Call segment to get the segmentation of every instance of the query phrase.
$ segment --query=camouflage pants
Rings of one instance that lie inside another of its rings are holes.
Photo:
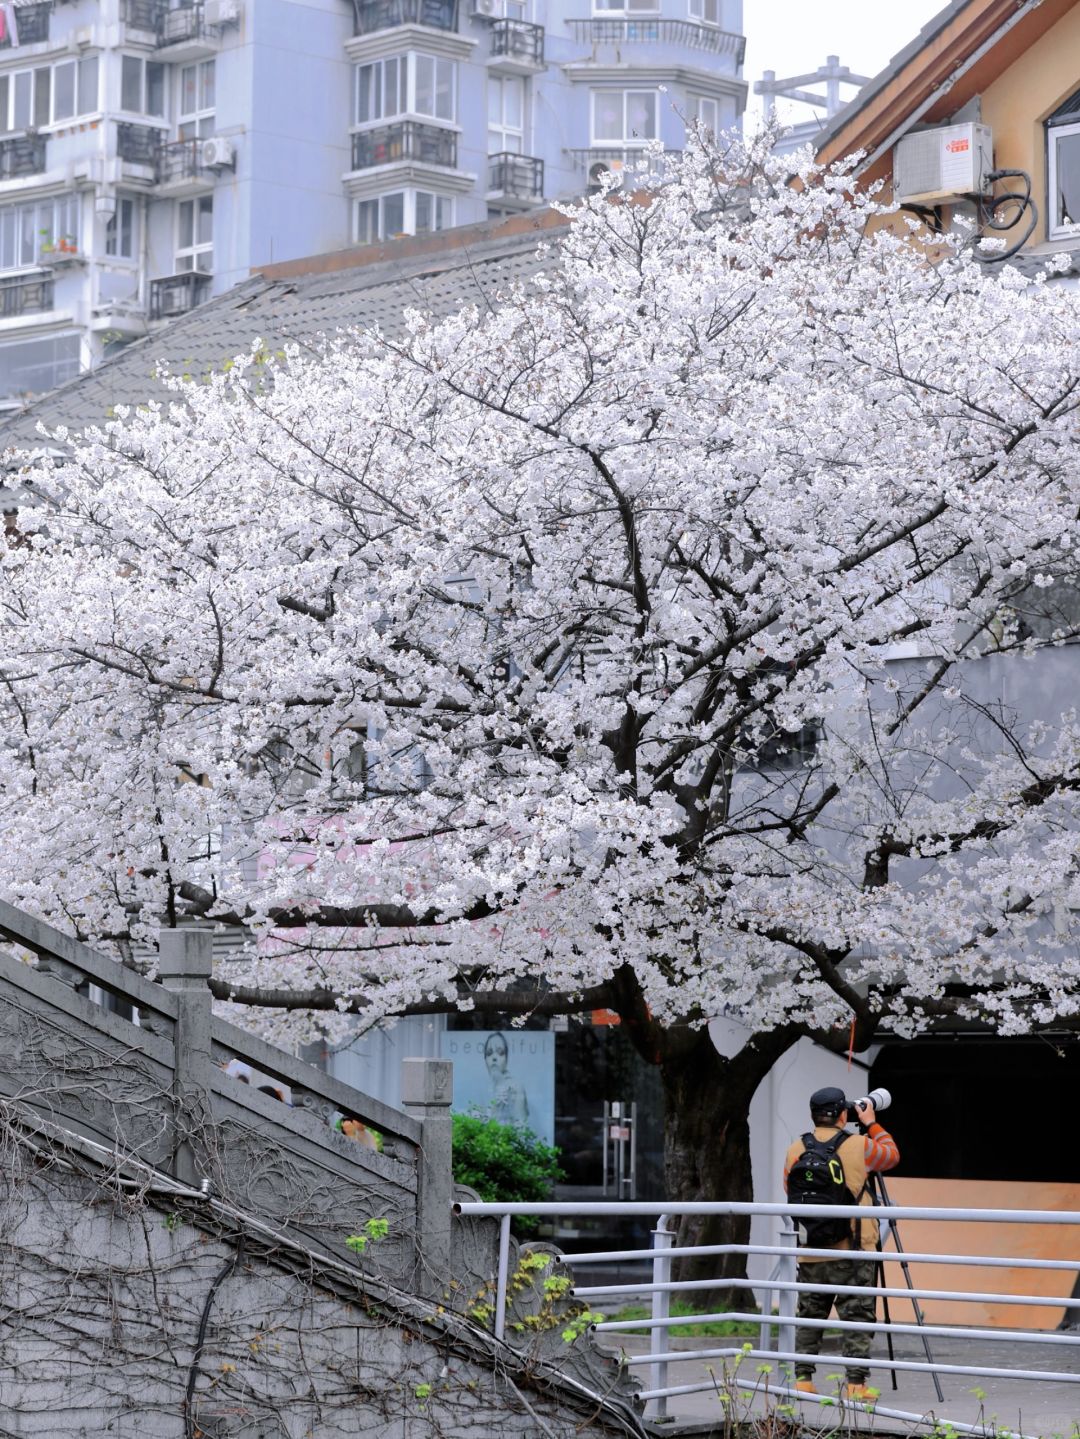
[[[855,1294],[801,1293],[798,1298],[797,1317],[826,1320],[835,1304],[838,1319],[872,1325],[876,1318],[876,1296],[872,1291],[876,1283],[876,1261],[821,1261],[801,1263],[798,1270],[798,1281],[828,1286],[858,1285],[868,1292]],[[848,1383],[865,1383],[868,1376],[867,1362],[870,1353],[872,1333],[868,1330],[842,1330],[841,1351],[844,1358],[863,1362],[846,1365]],[[801,1353],[819,1354],[825,1332],[824,1328],[798,1328],[796,1335],[796,1350]],[[798,1361],[795,1367],[797,1379],[812,1379],[813,1364]]]

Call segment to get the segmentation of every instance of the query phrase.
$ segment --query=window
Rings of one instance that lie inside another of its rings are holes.
[[[660,10],[659,0],[593,0],[593,10],[596,15],[616,15],[626,13],[654,13]]]
[[[639,143],[656,138],[658,133],[658,92],[641,90],[606,90],[592,92],[592,131],[594,144],[602,144],[606,142]]]
[[[356,241],[360,244],[370,244],[402,234],[418,234],[446,229],[453,224],[453,200],[449,197],[423,191],[399,191],[357,202]]]
[[[32,127],[43,127],[95,112],[98,107],[98,59],[97,55],[6,73],[0,77],[0,133],[24,131]]]
[[[0,270],[16,270],[36,266],[60,247],[77,252],[79,247],[79,207],[77,195],[71,193],[33,202],[0,206]]]
[[[429,55],[411,52],[405,55],[390,57],[357,67],[354,112],[356,125],[361,125],[413,113],[453,123],[456,113],[456,62]]]
[[[0,395],[5,398],[45,393],[74,378],[80,371],[80,335],[73,333],[0,344]]]
[[[121,90],[121,109],[128,112],[161,117],[166,116],[165,85],[166,70],[163,64],[125,55],[122,59]]]
[[[524,152],[524,80],[519,77],[490,77],[488,83],[488,154],[496,154],[502,152],[520,153]]]
[[[134,199],[119,197],[117,201],[116,211],[107,224],[105,235],[105,252],[107,256],[129,259],[136,258],[136,207]]]
[[[688,12],[691,18],[713,25],[720,25],[722,17],[721,8],[721,0],[688,0],[689,7]]]
[[[720,105],[716,99],[707,97],[690,97],[687,116],[688,121],[698,121],[703,129],[714,137],[720,132]]]
[[[178,202],[178,234],[176,254],[176,273],[194,271],[209,275],[213,270],[213,197],[209,194]]]
[[[178,109],[178,140],[188,140],[213,135],[215,128],[215,61],[211,59],[194,64],[183,66],[180,71]]]

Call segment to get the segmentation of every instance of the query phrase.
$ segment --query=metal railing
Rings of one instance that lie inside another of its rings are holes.
[[[159,12],[157,28],[158,46],[162,48],[172,45],[200,39],[217,33],[216,28],[207,25],[202,4],[196,3],[175,8],[163,7]]]
[[[121,11],[121,18],[126,25],[157,34],[163,12],[167,7],[163,0],[123,0]]]
[[[512,152],[498,152],[489,156],[489,190],[510,197],[525,199],[541,199],[543,194],[544,160]]]
[[[495,21],[491,28],[490,53],[493,58],[508,58],[541,68],[544,64],[544,27],[532,23],[510,18],[502,18]]]
[[[129,122],[117,122],[117,155],[121,160],[129,163],[142,165],[157,170],[159,156],[163,142],[163,132],[160,128]]]
[[[46,138],[39,135],[21,135],[0,141],[0,180],[8,180],[43,173],[46,168]]]
[[[404,121],[354,133],[352,143],[352,167],[354,171],[402,161],[414,161],[451,168],[457,168],[457,133],[439,127],[412,121]]]
[[[595,1322],[595,1333],[650,1332],[650,1353],[623,1357],[628,1366],[648,1366],[649,1384],[639,1395],[655,1420],[666,1417],[670,1398],[718,1390],[718,1376],[693,1384],[669,1384],[668,1365],[692,1360],[725,1362],[727,1385],[757,1394],[762,1382],[737,1378],[738,1365],[745,1361],[771,1361],[790,1377],[794,1364],[854,1364],[851,1357],[799,1352],[796,1330],[870,1331],[889,1340],[889,1358],[871,1357],[869,1368],[931,1376],[941,1397],[940,1376],[954,1376],[968,1384],[984,1378],[1080,1384],[1080,1362],[1070,1370],[980,1363],[940,1363],[932,1358],[930,1339],[997,1340],[1019,1348],[1034,1343],[1068,1350],[1080,1360],[1080,1330],[974,1329],[951,1323],[925,1323],[921,1301],[943,1301],[966,1305],[1002,1304],[1075,1313],[1080,1310],[1080,1284],[1067,1297],[983,1289],[941,1289],[914,1282],[908,1268],[911,1264],[1033,1271],[1053,1270],[1080,1277],[1080,1258],[1028,1258],[1021,1243],[1016,1254],[961,1254],[907,1251],[900,1246],[897,1221],[1070,1226],[1080,1241],[1080,1212],[926,1207],[898,1205],[808,1206],[774,1203],[670,1202],[508,1203],[457,1203],[454,1213],[500,1219],[494,1326],[495,1337],[505,1338],[512,1217],[519,1215],[558,1218],[657,1219],[650,1248],[564,1253],[561,1258],[567,1265],[599,1265],[639,1260],[650,1265],[651,1280],[626,1284],[573,1285],[576,1299],[619,1298],[625,1303],[650,1295],[649,1317]],[[745,1292],[750,1302],[746,1310],[693,1314],[693,1322],[728,1321],[759,1328],[758,1344],[721,1342],[716,1348],[672,1351],[665,1335],[688,1318],[670,1315],[671,1294],[722,1288]],[[781,1221],[780,1244],[676,1245],[670,1219],[690,1216],[765,1217]],[[796,1318],[799,1294],[868,1294],[911,1303],[917,1323]],[[800,1248],[794,1219],[809,1218],[879,1219],[882,1247],[879,1251]],[[728,1277],[673,1281],[671,1261],[690,1255],[700,1258],[738,1255],[776,1258],[768,1279]],[[817,1258],[853,1262],[870,1259],[880,1265],[876,1287],[815,1284],[799,1277],[800,1260]],[[921,1428],[947,1423],[952,1433],[986,1435],[986,1427],[892,1408],[876,1402],[873,1413]],[[782,1378],[768,1387],[772,1399],[836,1406],[836,1398],[786,1388]],[[926,1360],[893,1358],[892,1339],[896,1333],[922,1340]],[[905,1287],[884,1283],[884,1265],[901,1266]],[[766,1298],[760,1309],[754,1307],[755,1290]],[[896,1248],[885,1249],[891,1235]]]
[[[407,24],[415,24],[445,31],[455,31],[457,27],[457,0],[361,0],[356,9],[355,35],[365,35]]]
[[[15,27],[14,33],[10,25],[5,27],[3,38],[0,38],[0,49],[11,48],[17,39],[18,47],[48,41],[50,32],[50,17],[52,9],[52,0],[43,0],[43,3],[13,6]]]
[[[157,180],[160,185],[180,180],[197,178],[205,173],[201,161],[202,138],[191,139],[171,142],[159,145],[157,152]]]
[[[742,65],[745,54],[745,36],[689,20],[657,17],[626,18],[588,18],[567,20],[574,38],[578,43],[595,44],[659,43],[709,51],[715,54],[731,54],[737,67]]]
[[[151,320],[165,319],[185,314],[202,304],[209,296],[211,277],[198,271],[188,271],[171,276],[152,280],[150,284],[149,311]]]
[[[10,318],[27,314],[52,310],[54,304],[54,281],[52,275],[39,273],[0,277],[0,318]]]

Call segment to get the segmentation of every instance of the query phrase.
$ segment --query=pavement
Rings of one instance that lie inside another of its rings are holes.
[[[973,1330],[963,1337],[930,1340],[935,1363],[999,1369],[1058,1372],[1076,1379],[1049,1380],[939,1374],[945,1401],[938,1401],[930,1374],[899,1372],[895,1392],[885,1369],[872,1370],[870,1382],[882,1392],[873,1414],[863,1410],[846,1413],[852,1433],[914,1435],[939,1424],[972,1425],[979,1435],[1013,1439],[1080,1439],[1080,1333],[1072,1345],[1044,1341],[1008,1342],[995,1337],[993,1330]],[[704,1352],[740,1346],[744,1338],[671,1339],[668,1349],[681,1357],[669,1363],[667,1385],[711,1384],[708,1390],[668,1398],[668,1414],[678,1425],[723,1423],[725,1409],[733,1413],[742,1404],[741,1416],[748,1419],[768,1406],[761,1390],[777,1387],[776,1360],[769,1375],[757,1372],[763,1360],[747,1359],[740,1362],[737,1378],[760,1390],[757,1394],[727,1390],[728,1405],[723,1404],[725,1363],[731,1375],[731,1360],[704,1357]],[[798,1399],[798,1406],[810,1433],[837,1429],[838,1409]],[[621,1350],[630,1358],[649,1354],[649,1336],[602,1332],[596,1336],[606,1349]],[[925,1361],[926,1356],[917,1331],[894,1336],[897,1361]],[[837,1395],[841,1364],[826,1359],[818,1366],[816,1382],[821,1395]],[[633,1365],[645,1389],[652,1386],[650,1367]],[[832,1336],[826,1336],[824,1351],[838,1352]],[[878,1340],[873,1354],[885,1357],[884,1341]],[[772,1404],[792,1401],[772,1395]]]

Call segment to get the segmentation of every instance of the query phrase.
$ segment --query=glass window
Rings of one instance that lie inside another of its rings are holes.
[[[76,333],[26,340],[20,340],[0,345],[0,396],[9,397],[44,393],[74,378],[80,371],[80,336]]]
[[[594,0],[593,7],[594,13],[605,15],[627,13],[656,12],[660,9],[659,0]]]
[[[453,222],[453,200],[449,197],[422,191],[396,191],[377,197],[359,201],[356,208],[356,243],[371,244],[403,234],[425,233],[448,228]]]
[[[10,270],[35,266],[56,252],[77,253],[79,248],[79,203],[76,194],[69,193],[40,200],[0,206],[0,270]]]
[[[213,197],[208,194],[191,199],[180,201],[178,205],[178,217],[176,263],[176,272],[197,271],[208,274],[213,272]]]
[[[146,66],[146,88],[145,113],[152,116],[164,117],[166,110],[166,66],[161,63],[147,61]]]
[[[13,130],[22,131],[30,127],[32,118],[33,72],[29,71],[20,71],[14,77]]]
[[[53,88],[53,107],[52,118],[57,121],[73,117],[76,112],[76,62],[72,61],[55,66]]]
[[[658,92],[640,90],[616,91],[593,91],[593,142],[617,141],[628,144],[656,138],[658,133]]]
[[[92,113],[98,109],[98,90],[99,64],[97,56],[86,56],[78,61],[78,113],[83,114]]]
[[[689,0],[689,16],[708,24],[717,25],[721,24],[721,0]]]
[[[143,89],[144,61],[138,58],[125,55],[122,59],[121,92],[121,109],[132,112],[143,113]]]
[[[1080,237],[1080,230],[1073,230],[1073,226],[1080,226],[1080,123],[1049,127],[1048,132],[1048,154],[1050,215],[1050,237],[1072,236]]]
[[[0,133],[8,133],[11,128],[9,112],[9,100],[11,87],[9,75],[0,75]]]
[[[525,81],[519,77],[490,77],[488,83],[488,154],[496,154],[501,152],[522,153],[524,148]]]
[[[214,109],[216,84],[215,61],[211,59],[182,67],[180,75],[178,122],[178,138],[182,140],[200,138],[214,134],[215,127]]]
[[[428,192],[415,192],[415,220],[414,233],[418,234],[447,229],[452,223],[452,198]]]
[[[136,208],[134,199],[120,197],[117,201],[117,208],[107,225],[105,235],[105,255],[130,259],[135,258],[135,226]]]
[[[51,71],[49,67],[40,67],[33,72],[34,89],[33,112],[33,121],[36,126],[41,127],[46,126],[50,123],[51,113]]]
[[[710,134],[715,137],[720,132],[720,110],[719,103],[716,99],[708,97],[691,97],[688,109],[688,120],[696,121]]]
[[[428,116],[452,122],[455,116],[455,93],[456,71],[454,62],[425,54],[412,53],[402,56],[390,57],[357,67],[354,110],[354,123],[361,125],[410,113]]]

